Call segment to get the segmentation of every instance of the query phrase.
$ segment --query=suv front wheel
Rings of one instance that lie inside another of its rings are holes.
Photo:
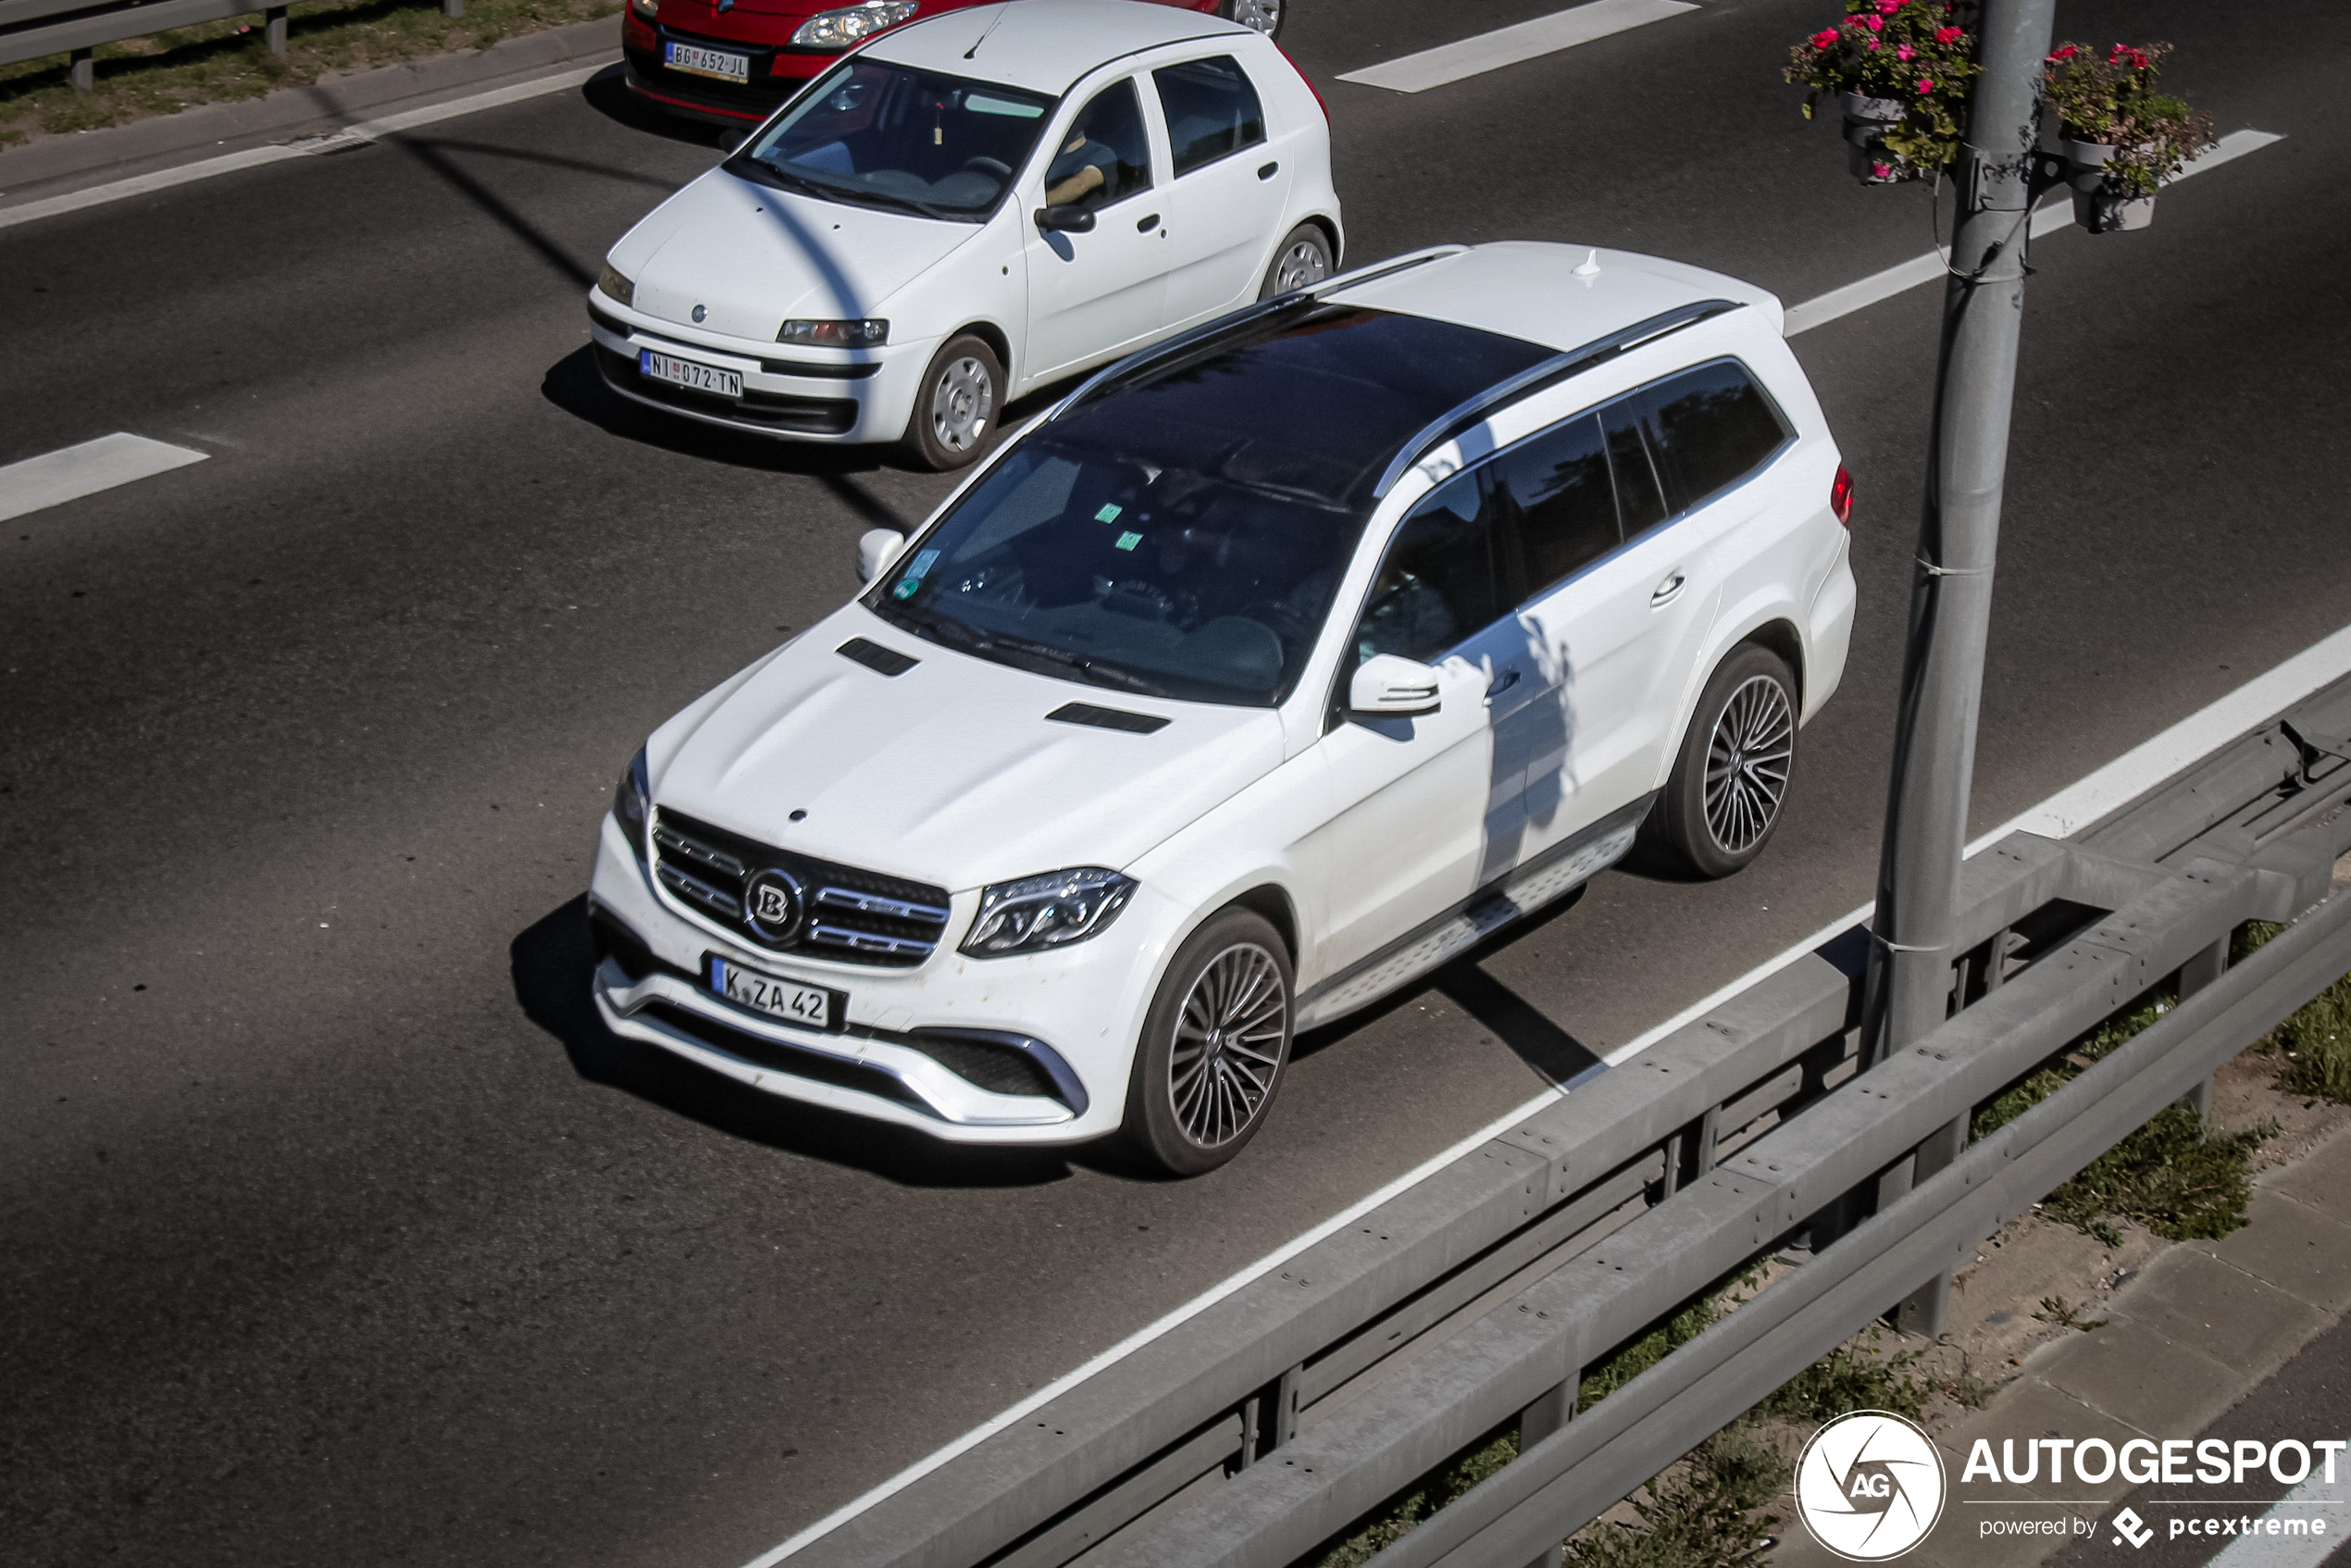
[[[1233,907],[1209,919],[1180,946],[1160,986],[1145,1021],[1129,1087],[1126,1130],[1138,1155],[1167,1175],[1188,1177],[1215,1169],[1233,1158],[1262,1126],[1289,1056],[1294,1014],[1294,975],[1287,948],[1270,923],[1251,911]]]

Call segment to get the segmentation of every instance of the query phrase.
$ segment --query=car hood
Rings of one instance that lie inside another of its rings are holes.
[[[982,231],[980,227],[830,202],[761,186],[717,168],[696,179],[641,221],[612,251],[613,265],[635,282],[633,305],[647,315],[732,336],[771,342],[788,317],[857,318],[872,315],[897,291]],[[692,313],[699,305],[706,314],[697,324]]]
[[[1120,869],[1280,763],[1283,729],[1275,711],[1154,700],[1012,669],[920,641],[854,605],[828,618],[754,670],[715,703],[690,709],[653,739],[655,803],[772,845],[958,890],[1087,864]],[[1044,716],[1072,702],[1169,720],[1148,735],[1050,720]],[[888,678],[836,651],[858,635],[921,662]]]

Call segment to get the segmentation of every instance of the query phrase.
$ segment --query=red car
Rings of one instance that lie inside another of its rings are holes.
[[[628,0],[622,16],[627,83],[634,93],[671,112],[720,123],[747,124],[763,120],[790,94],[866,38],[912,20],[988,0],[880,0],[825,9],[823,0]],[[1142,0],[1220,16],[1277,37],[1288,0]]]

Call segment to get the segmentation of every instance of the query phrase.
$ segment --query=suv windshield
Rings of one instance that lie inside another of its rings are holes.
[[[1028,156],[1054,100],[1021,90],[939,75],[869,59],[854,59],[835,69],[726,162],[730,171],[748,179],[838,201],[907,210],[939,218],[978,222],[993,208]]]
[[[1334,591],[1376,502],[1370,491],[1401,444],[1437,414],[1544,355],[1534,344],[1424,318],[1325,305],[1279,318],[1253,340],[1214,345],[1035,429],[865,596],[867,607],[914,634],[993,660],[1067,679],[1181,700],[1272,707],[1294,688],[1331,606]]]

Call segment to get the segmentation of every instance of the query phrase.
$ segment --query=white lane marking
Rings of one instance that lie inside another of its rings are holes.
[[[1797,305],[1786,312],[1784,334],[1792,337],[1945,276],[1947,247],[1943,247]],[[2242,129],[2220,139],[2215,150],[2187,166],[2172,182],[2220,166],[2283,139],[2279,134]],[[2062,195],[2035,211],[2030,226],[2030,237],[2037,238],[2071,223],[2071,195]]]
[[[2346,626],[1969,844],[1971,856],[2016,830],[2055,835],[2069,832],[2171,777],[2183,766],[2351,670],[2351,626]],[[1153,1340],[1564,1096],[1559,1089],[1548,1089],[1236,1274],[751,1561],[745,1568],[769,1568]],[[1603,1057],[1611,1067],[1631,1058],[1753,984],[1798,960],[1872,915],[1865,902]]]
[[[381,136],[509,104],[567,90],[587,81],[612,63],[602,60],[568,71],[352,125],[326,137],[254,148],[0,209],[1,229],[288,159],[340,151]]]
[[[1588,4],[1341,75],[1337,80],[1412,94],[1699,8],[1678,0],[1594,0]]]
[[[209,454],[118,432],[0,467],[0,521],[7,520],[173,469],[206,460]]]
[[[2351,1470],[2332,1462],[2344,1457],[2339,1450],[2330,1456],[2324,1468],[2314,1466],[2311,1475],[2262,1515],[2260,1527],[2246,1531],[2209,1561],[2208,1568],[2314,1568],[2340,1548],[2347,1521],[2341,1510],[2351,1503]],[[2270,1535],[2267,1521],[2297,1520],[2325,1530],[2325,1535]],[[2208,1512],[2225,1514],[2227,1505],[2218,1505]]]

